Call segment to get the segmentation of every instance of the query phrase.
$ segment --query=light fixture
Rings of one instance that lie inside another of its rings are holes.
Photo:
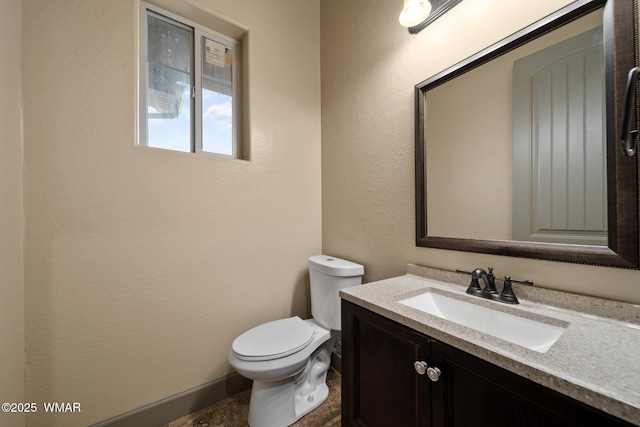
[[[432,7],[430,2],[426,0],[404,0],[404,6],[399,16],[399,23],[405,27],[413,27],[421,23],[427,18],[431,11]]]
[[[399,21],[402,26],[408,27],[409,33],[416,34],[463,0],[404,0],[404,5],[399,17]]]

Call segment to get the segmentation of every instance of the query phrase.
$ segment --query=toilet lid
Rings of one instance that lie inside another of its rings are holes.
[[[257,361],[274,359],[287,356],[301,350],[305,347],[312,341],[314,333],[314,328],[297,316],[273,321],[252,328],[235,339],[232,345],[232,350],[238,358],[246,360],[253,360]]]

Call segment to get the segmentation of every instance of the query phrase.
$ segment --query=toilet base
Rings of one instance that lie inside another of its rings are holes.
[[[292,424],[319,406],[327,399],[329,391],[326,382],[327,373],[330,366],[332,348],[335,338],[331,338],[322,345],[310,356],[306,365],[300,372],[286,379],[275,381],[266,381],[254,380],[250,399],[248,423],[252,427],[285,427]]]

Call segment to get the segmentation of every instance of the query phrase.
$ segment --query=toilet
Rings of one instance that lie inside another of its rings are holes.
[[[289,426],[324,402],[328,395],[326,376],[330,365],[333,346],[341,327],[341,316],[339,290],[361,284],[364,266],[349,261],[325,255],[317,255],[309,258],[312,319],[303,320],[296,316],[268,322],[248,330],[234,340],[228,356],[229,363],[240,374],[253,380],[249,409],[248,423],[252,427],[282,427]]]

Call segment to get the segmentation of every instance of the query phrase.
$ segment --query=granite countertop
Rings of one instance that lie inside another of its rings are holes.
[[[629,422],[640,425],[640,306],[626,303],[513,284],[514,291],[520,301],[520,305],[511,305],[470,296],[464,293],[470,281],[469,275],[410,265],[406,275],[341,290],[339,294],[342,298],[494,364]],[[497,310],[536,320],[545,320],[568,326],[562,335],[546,353],[540,353],[401,304],[397,301],[423,293],[429,289]]]

